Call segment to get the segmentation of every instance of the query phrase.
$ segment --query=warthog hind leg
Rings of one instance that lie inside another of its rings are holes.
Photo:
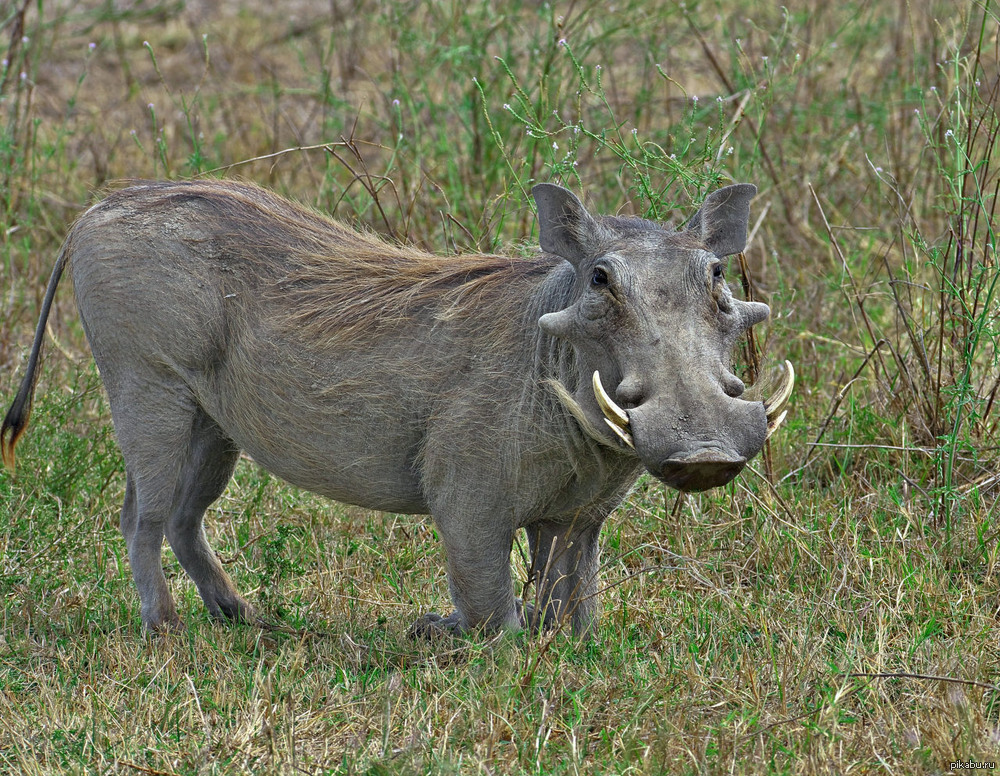
[[[194,419],[186,457],[181,467],[171,512],[166,527],[167,538],[177,558],[195,583],[211,615],[216,618],[248,620],[252,617],[251,607],[239,594],[208,542],[203,527],[204,511],[221,495],[230,479],[240,451],[211,418],[199,410]]]
[[[211,613],[217,617],[248,617],[250,608],[238,593],[205,539],[202,524],[204,510],[225,489],[239,452],[198,406],[184,384],[173,383],[165,374],[118,374],[106,369],[105,380],[119,444],[125,460],[127,476],[126,493],[119,524],[127,544],[131,570],[140,596],[143,624],[152,632],[182,627],[162,568],[162,547],[165,534],[181,564],[195,582]]]
[[[139,520],[140,504],[136,477],[126,464],[126,492],[120,519],[120,529],[126,542],[133,578],[140,595],[142,621],[149,630],[155,632],[182,628],[183,624],[178,615],[163,572],[161,555],[164,532],[162,519],[157,520],[149,509],[144,510],[143,520]],[[144,496],[148,486],[143,486]]]

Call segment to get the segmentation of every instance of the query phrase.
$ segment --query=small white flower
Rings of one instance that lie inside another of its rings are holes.
[[[393,107],[399,107],[400,103],[399,99],[393,99],[392,104]]]
[[[554,150],[558,150],[559,148],[557,141],[552,143],[552,147]]]
[[[567,47],[568,45],[567,41],[564,37],[558,41],[558,45],[563,47]]]
[[[89,42],[88,47],[90,51],[94,51],[98,45],[94,42]]]
[[[699,97],[697,95],[693,95],[692,97],[692,101],[695,103],[697,103],[699,101]]]
[[[507,103],[504,103],[503,105],[503,109],[508,111],[512,111],[511,105]]]

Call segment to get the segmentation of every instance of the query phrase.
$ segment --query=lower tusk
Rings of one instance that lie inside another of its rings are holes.
[[[781,425],[787,416],[787,411],[782,411],[776,418],[772,419],[769,417],[767,428],[767,432],[765,437],[765,441],[770,438]]]
[[[602,384],[599,371],[595,371],[593,375],[593,388],[597,402],[605,417],[605,422],[626,445],[634,450],[634,443],[631,435],[630,422],[628,415],[607,393]]]
[[[769,422],[780,415],[781,417],[775,425],[775,429],[784,417],[783,410],[793,391],[795,379],[794,369],[790,361],[785,360],[784,364],[783,377],[775,393],[763,402]]]
[[[605,418],[605,421],[609,428],[630,448],[634,450],[635,449],[634,442],[629,432],[619,427],[609,419]]]

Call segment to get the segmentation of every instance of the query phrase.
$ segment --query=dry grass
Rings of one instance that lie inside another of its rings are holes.
[[[594,643],[581,645],[560,633],[537,640],[503,637],[424,646],[404,636],[417,613],[448,606],[440,548],[427,521],[342,508],[290,489],[245,461],[210,519],[214,542],[241,589],[277,624],[273,629],[214,626],[171,555],[168,563],[188,632],[152,642],[144,637],[117,520],[124,479],[101,390],[66,287],[58,299],[33,425],[21,445],[18,476],[0,473],[0,770],[12,773],[943,773],[953,761],[1000,761],[996,503],[1000,314],[996,246],[999,9],[995,2],[810,3],[794,11],[763,3],[624,3],[508,4],[384,3],[18,2],[0,7],[0,290],[0,385],[8,398],[20,376],[44,281],[67,226],[105,182],[124,177],[243,176],[391,237],[440,251],[531,244],[534,219],[525,192],[532,180],[566,181],[601,211],[620,209],[677,221],[721,179],[749,180],[761,187],[744,285],[775,312],[759,343],[768,360],[791,358],[800,377],[788,426],[754,467],[728,488],[675,503],[657,484],[644,481],[604,530],[604,620]]]

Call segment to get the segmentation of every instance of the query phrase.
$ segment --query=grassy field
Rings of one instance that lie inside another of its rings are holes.
[[[582,193],[593,209],[681,221],[711,189],[731,180],[757,183],[745,272],[731,267],[733,285],[772,305],[754,345],[768,363],[791,359],[799,375],[789,419],[763,455],[729,487],[681,499],[645,478],[604,528],[603,619],[595,639],[583,645],[561,631],[535,639],[503,636],[424,645],[405,636],[418,613],[449,606],[441,550],[429,520],[342,507],[288,487],[245,460],[210,516],[211,538],[237,584],[275,627],[215,625],[169,550],[165,561],[188,631],[153,640],[144,636],[118,519],[125,479],[103,393],[65,282],[51,320],[32,426],[19,447],[18,472],[0,472],[0,772],[108,774],[483,774],[948,773],[954,762],[1000,762],[1000,530],[995,519],[1000,488],[1000,295],[996,232],[1000,161],[1000,8],[994,0],[805,1],[794,9],[756,0],[570,2],[202,2],[178,0],[10,0],[0,6],[0,386],[4,410],[20,381],[45,281],[67,227],[106,184],[125,177],[231,176],[254,180],[360,226],[437,251],[529,250],[537,239],[528,188],[536,181],[558,181]],[[516,550],[516,576],[528,577]]]

